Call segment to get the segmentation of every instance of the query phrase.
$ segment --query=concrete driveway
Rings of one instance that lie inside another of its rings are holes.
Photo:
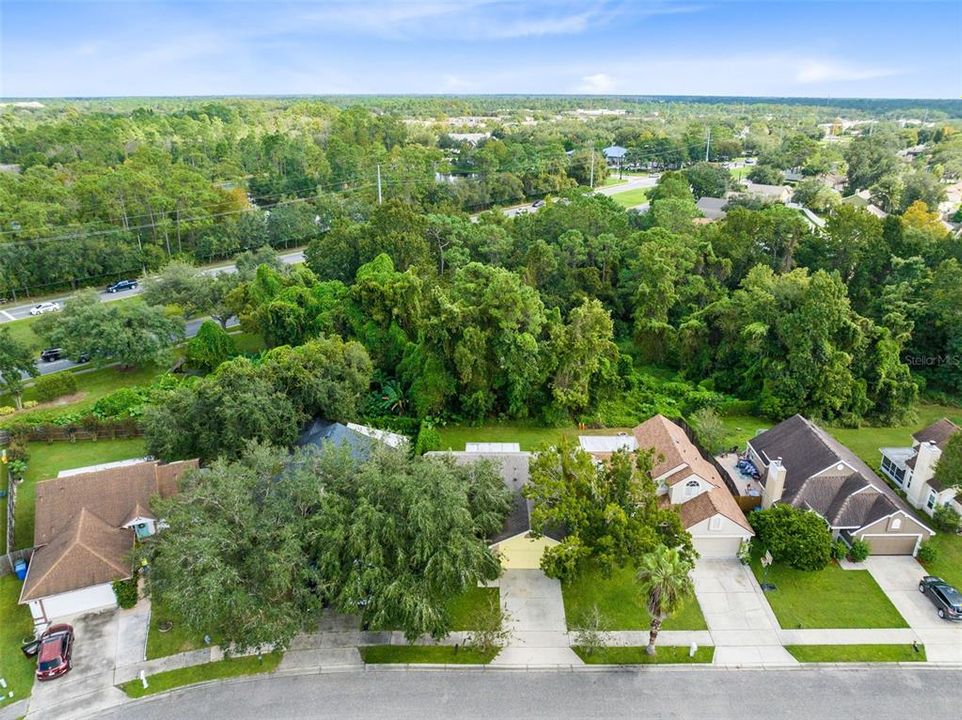
[[[499,583],[502,606],[508,615],[512,634],[506,645],[494,660],[491,665],[549,666],[583,664],[579,657],[570,649],[560,581],[548,577],[539,569],[524,570],[509,569],[504,571]]]
[[[696,594],[715,647],[714,664],[727,666],[776,665],[797,665],[797,661],[782,647],[777,620],[750,569],[734,559],[700,559],[692,574]]]
[[[926,647],[926,654],[929,662],[962,662],[962,624],[943,620],[938,617],[935,607],[928,597],[918,591],[919,580],[927,573],[914,558],[903,556],[871,556],[864,562],[865,566],[887,596]]]
[[[61,716],[68,707],[72,715],[108,707],[124,700],[126,696],[113,686],[114,671],[119,629],[119,613],[114,610],[56,621],[72,624],[75,632],[71,671],[63,677],[43,683],[35,682],[26,718],[47,718]]]

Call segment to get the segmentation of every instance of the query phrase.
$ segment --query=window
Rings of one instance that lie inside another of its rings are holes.
[[[691,498],[697,495],[700,487],[700,483],[696,480],[691,480],[686,483],[684,493],[685,497]]]
[[[902,523],[901,518],[896,517],[891,520],[890,529],[893,530],[897,530],[901,528]]]
[[[936,499],[936,495],[934,491],[930,491],[929,494],[928,499],[926,504],[928,509],[932,510],[935,506]]]
[[[709,522],[709,530],[716,531],[721,529],[722,525],[722,518],[716,515],[711,518]]]

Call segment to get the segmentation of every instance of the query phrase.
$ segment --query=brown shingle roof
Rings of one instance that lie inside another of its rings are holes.
[[[928,442],[932,442],[942,450],[944,446],[951,436],[960,431],[960,428],[946,418],[943,418],[912,435],[913,439],[920,443]]]
[[[715,487],[678,506],[686,529],[717,512],[750,531],[751,527],[715,467],[705,459],[680,426],[659,414],[636,427],[633,432],[641,450],[654,448],[655,454],[652,476],[656,478],[677,467],[683,466],[666,478],[666,484],[672,486],[693,473]],[[687,508],[692,502],[699,500],[697,505]],[[698,517],[705,512],[709,514]]]
[[[129,577],[131,573],[128,555],[133,545],[133,532],[122,527],[136,516],[154,517],[147,508],[153,496],[169,497],[176,492],[178,479],[184,471],[198,467],[197,459],[162,465],[155,461],[117,467],[40,482],[36,489],[35,550],[21,596],[23,602]]]

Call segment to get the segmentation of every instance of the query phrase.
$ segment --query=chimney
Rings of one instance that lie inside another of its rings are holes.
[[[782,463],[782,458],[779,457],[771,461],[767,469],[762,497],[762,508],[767,509],[780,500],[783,494],[786,473],[786,469]]]

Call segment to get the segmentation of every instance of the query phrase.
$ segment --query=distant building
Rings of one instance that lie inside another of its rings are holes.
[[[770,185],[755,183],[750,181],[746,181],[744,194],[769,202],[774,202],[785,203],[791,198],[791,189],[784,185]]]
[[[620,166],[625,161],[628,150],[623,147],[617,145],[604,148],[602,152],[607,162],[611,166]]]
[[[296,447],[321,449],[325,444],[330,443],[338,447],[346,446],[354,459],[362,461],[367,460],[379,444],[393,448],[403,448],[408,444],[408,438],[403,435],[351,423],[345,424],[316,417],[300,434],[296,442]]]
[[[708,219],[713,221],[723,219],[727,216],[726,208],[729,201],[725,198],[703,197],[696,202],[696,206],[701,213]]]

